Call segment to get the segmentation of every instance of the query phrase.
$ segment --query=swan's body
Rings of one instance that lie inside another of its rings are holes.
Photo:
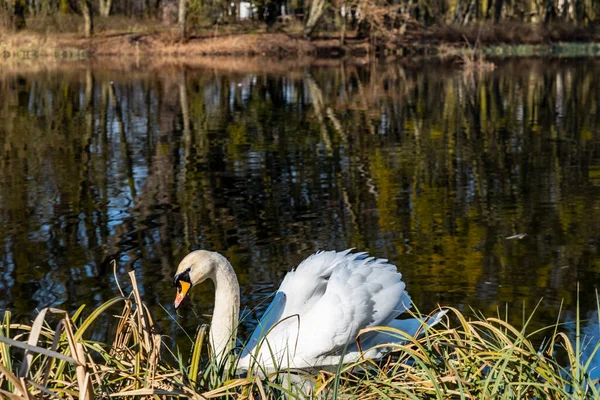
[[[275,296],[244,349],[238,364],[238,369],[248,369],[254,362],[266,369],[281,367],[305,368],[351,362],[362,356],[373,358],[381,357],[386,349],[380,348],[361,354],[355,340],[360,329],[376,326],[393,326],[413,336],[422,325],[422,321],[416,319],[404,320],[394,319],[412,306],[411,300],[405,289],[405,284],[395,266],[382,259],[368,257],[366,253],[351,253],[347,250],[342,252],[329,251],[315,253],[302,262],[296,269],[287,274]],[[210,333],[210,341],[215,355],[221,359],[230,351],[235,339],[239,308],[239,286],[232,265],[221,254],[205,251],[195,251],[186,256],[179,265],[174,282],[180,288],[175,302],[176,308],[190,287],[209,278],[213,280],[216,288],[214,313]],[[376,345],[394,342],[400,339],[381,333],[372,332],[361,337],[361,346],[365,351]],[[439,321],[444,312],[440,312],[427,323],[431,325]]]

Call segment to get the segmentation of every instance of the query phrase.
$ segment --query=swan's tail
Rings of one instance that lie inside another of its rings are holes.
[[[427,327],[431,327],[439,323],[449,310],[443,310],[438,312],[432,316],[428,318],[423,319],[415,318],[399,320],[392,320],[389,324],[390,327],[397,329],[406,333],[410,336],[415,336],[418,332],[422,333],[425,328],[425,323]]]
[[[427,329],[439,323],[446,314],[448,310],[442,310],[430,317],[422,318],[414,318],[399,320],[393,320],[386,326],[399,330],[406,334],[399,335],[386,331],[381,331],[370,337],[366,341],[363,348],[370,349],[365,353],[365,358],[380,358],[388,352],[392,350],[392,346],[389,348],[379,346],[389,344],[402,344],[407,342],[408,337],[414,337],[421,334]],[[377,345],[378,349],[372,349]]]

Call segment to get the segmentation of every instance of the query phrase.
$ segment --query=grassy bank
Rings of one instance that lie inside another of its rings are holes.
[[[590,364],[582,358],[584,339],[580,336],[581,322],[578,311],[576,317],[576,340],[573,344],[558,324],[543,331],[531,332],[527,327],[531,316],[524,320],[523,329],[517,329],[500,318],[468,317],[455,309],[448,307],[450,316],[442,328],[429,330],[420,339],[406,338],[406,344],[395,346],[391,357],[378,363],[365,360],[330,371],[314,371],[310,373],[284,371],[264,377],[254,370],[243,376],[236,376],[207,359],[205,342],[206,326],[189,338],[193,343],[191,354],[172,353],[155,330],[151,312],[145,306],[138,290],[134,274],[130,273],[134,292],[119,295],[93,311],[82,307],[71,315],[60,310],[48,308],[41,311],[31,325],[12,323],[10,312],[5,312],[0,329],[0,394],[12,399],[39,398],[90,399],[109,396],[119,398],[178,396],[197,399],[222,397],[229,394],[231,398],[281,398],[284,394],[294,398],[309,390],[313,396],[368,399],[391,398],[504,398],[591,399],[600,396],[598,382],[589,379]],[[94,332],[101,318],[108,318],[112,327],[109,340],[103,343],[94,340]],[[392,329],[380,328],[391,336],[404,337],[403,333]],[[541,346],[533,345],[540,336],[546,337]],[[593,342],[594,353],[600,345]]]
[[[174,28],[147,21],[141,22],[134,19],[115,18],[98,20],[96,32],[92,38],[84,38],[81,32],[82,18],[70,15],[68,23],[48,25],[42,21],[36,26],[17,32],[0,29],[0,59],[18,58],[23,59],[35,59],[43,57],[78,59],[113,57],[190,58],[208,56],[270,56],[294,58],[301,54],[326,58],[352,57],[428,54],[447,54],[449,49],[456,51],[475,45],[494,55],[599,55],[600,34],[593,27],[583,28],[565,24],[543,25],[520,23],[497,23],[473,24],[464,26],[440,25],[425,27],[415,25],[401,33],[383,35],[375,33],[360,37],[356,31],[345,32],[343,43],[339,32],[319,33],[309,40],[303,37],[297,25],[269,28],[263,24],[229,25],[223,27],[203,28],[190,33],[187,41],[182,41]]]
[[[315,51],[315,47],[308,42],[301,39],[295,39],[283,34],[251,34],[223,35],[193,39],[186,42],[179,42],[169,32],[153,33],[131,33],[113,34],[109,32],[98,35],[91,39],[86,39],[73,34],[61,34],[46,36],[30,32],[20,32],[12,34],[4,34],[0,39],[0,55],[4,58],[35,58],[46,57],[80,59],[99,57],[116,57],[131,56],[135,57],[186,58],[213,55],[288,55],[309,54]]]

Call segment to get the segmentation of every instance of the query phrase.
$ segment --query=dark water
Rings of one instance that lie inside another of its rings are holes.
[[[25,68],[0,72],[0,308],[29,319],[41,307],[54,306],[73,310],[83,304],[94,307],[118,294],[110,260],[116,260],[119,279],[127,290],[127,271],[134,269],[162,334],[183,337],[177,322],[192,332],[211,310],[213,293],[210,283],[198,288],[175,322],[170,316],[174,294],[171,278],[180,259],[190,250],[202,248],[223,252],[236,268],[242,287],[242,306],[252,310],[252,319],[265,310],[260,301],[277,287],[286,272],[316,249],[342,249],[353,247],[393,261],[401,270],[415,304],[427,313],[438,304],[454,306],[468,313],[471,307],[491,316],[508,308],[510,321],[517,323],[541,300],[534,322],[538,326],[556,321],[560,306],[572,313],[579,283],[583,313],[594,311],[600,275],[600,60],[517,60],[501,62],[493,73],[467,75],[453,66],[430,61],[415,65],[380,64],[252,73],[176,69],[124,71],[101,67],[30,71]],[[506,239],[524,233],[523,239]]]

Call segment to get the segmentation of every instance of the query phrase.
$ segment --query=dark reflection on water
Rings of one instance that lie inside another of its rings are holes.
[[[278,74],[256,73],[217,73],[211,70],[115,73],[95,69],[65,72],[5,73],[0,79],[0,307],[30,319],[35,309],[51,305],[73,310],[82,304],[95,307],[118,293],[110,261],[116,259],[121,283],[127,288],[126,270],[135,268],[145,299],[159,321],[162,334],[183,337],[175,321],[168,317],[174,295],[171,278],[179,260],[190,250],[204,248],[223,252],[234,264],[241,282],[243,306],[251,310],[251,321],[265,308],[259,302],[278,285],[285,272],[316,249],[344,249],[352,246],[392,260],[404,274],[411,296],[421,310],[428,311],[439,303],[468,311],[470,306],[492,316],[507,303],[512,322],[520,323],[523,303],[529,311],[542,299],[536,325],[554,322],[561,303],[573,310],[579,281],[584,311],[593,310],[600,269],[600,61],[517,60],[500,64],[495,72],[481,76],[465,75],[450,66],[427,63],[414,68],[398,65],[344,66]],[[213,293],[210,283],[197,289],[177,321],[191,331],[211,312]],[[521,233],[528,235],[522,239],[505,239]]]

